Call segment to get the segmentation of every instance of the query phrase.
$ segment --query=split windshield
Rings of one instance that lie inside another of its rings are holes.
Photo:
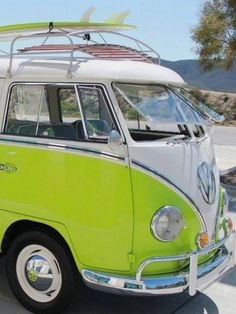
[[[190,92],[184,88],[180,87],[174,87],[173,90],[183,97],[184,97],[187,102],[189,103],[200,112],[201,112],[201,114],[212,122],[221,122],[225,120],[224,116],[219,114],[205,104],[203,100],[199,99],[196,97]]]
[[[162,138],[176,136],[184,138],[189,137],[192,133],[198,138],[204,134],[202,126],[210,124],[207,113],[205,114],[194,105],[190,99],[176,88],[172,89],[165,86],[155,85],[142,85],[118,83],[113,85],[116,97],[126,122],[131,135],[133,139],[141,141],[144,140],[157,140]]]

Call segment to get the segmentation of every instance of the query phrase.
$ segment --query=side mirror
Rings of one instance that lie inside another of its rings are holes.
[[[122,143],[122,138],[119,132],[115,130],[113,130],[109,133],[108,138],[108,145],[111,150],[117,150],[120,146]]]

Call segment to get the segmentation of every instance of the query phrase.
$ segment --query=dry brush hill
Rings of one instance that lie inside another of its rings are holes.
[[[204,90],[200,90],[194,89],[193,92],[199,98],[204,100],[207,104],[209,106],[217,112],[224,115],[225,119],[225,121],[221,124],[231,126],[236,126],[236,94],[232,93],[219,92]]]

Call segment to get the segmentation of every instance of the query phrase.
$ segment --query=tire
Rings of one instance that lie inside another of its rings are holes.
[[[10,286],[15,296],[26,308],[35,313],[51,314],[54,313],[61,313],[66,306],[76,297],[77,292],[81,279],[72,259],[60,243],[47,234],[37,231],[27,231],[16,238],[11,245],[7,253],[7,275]]]

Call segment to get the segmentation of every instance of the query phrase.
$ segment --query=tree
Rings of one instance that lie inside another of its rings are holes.
[[[209,0],[203,5],[199,23],[192,31],[192,38],[197,44],[196,52],[199,56],[200,62],[205,70],[210,70],[216,66],[229,70],[233,65],[236,58],[236,0]]]

